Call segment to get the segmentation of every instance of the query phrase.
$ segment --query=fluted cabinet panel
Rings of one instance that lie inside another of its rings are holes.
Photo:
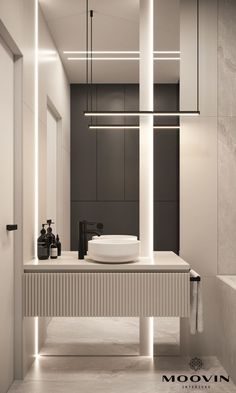
[[[41,316],[54,317],[74,317],[78,316],[85,317],[146,317],[150,316],[177,317],[188,317],[190,307],[189,302],[190,296],[189,273],[118,272],[67,273],[25,273],[23,277],[24,285],[24,316],[29,317]]]

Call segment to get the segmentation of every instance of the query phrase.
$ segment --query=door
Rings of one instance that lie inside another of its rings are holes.
[[[14,194],[14,99],[14,66],[13,55],[0,38],[0,202],[0,298],[0,393],[6,393],[13,380],[13,363],[14,321],[14,232],[6,230],[6,224],[14,224]]]

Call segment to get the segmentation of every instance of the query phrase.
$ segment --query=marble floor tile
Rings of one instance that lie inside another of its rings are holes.
[[[37,360],[29,372],[24,382],[16,381],[10,389],[10,393],[71,393],[79,392],[88,393],[98,392],[111,393],[133,393],[137,392],[144,393],[179,392],[184,391],[188,392],[200,389],[192,389],[197,384],[189,383],[170,383],[162,382],[162,375],[188,375],[202,373],[208,376],[212,374],[226,374],[217,359],[213,357],[204,358],[204,368],[199,372],[193,372],[189,367],[189,359],[177,357],[164,357],[154,358],[153,361],[147,358],[131,357],[54,357],[42,357]],[[236,393],[236,387],[231,383],[209,383],[210,388],[204,389],[213,393]],[[189,385],[189,389],[184,387]]]
[[[139,355],[139,322],[138,318],[53,318],[48,327],[48,333],[46,342],[44,346],[41,350],[41,354],[48,355]],[[154,331],[155,353],[159,355],[179,355],[179,318],[154,318]]]
[[[227,375],[217,359],[213,357],[203,358],[203,369],[197,373],[189,368],[189,358],[177,356],[157,356],[152,359],[138,356],[138,320],[130,318],[112,318],[106,319],[101,318],[90,320],[86,318],[79,319],[74,318],[67,319],[61,318],[51,320],[48,329],[48,337],[39,357],[31,367],[24,381],[15,381],[10,389],[9,393],[131,393],[147,393],[192,392],[196,390],[193,383],[163,382],[163,375],[188,375],[203,373],[208,376],[212,374],[220,374]],[[169,345],[179,345],[178,338],[178,321],[157,320],[155,331],[155,339],[158,343],[159,347]],[[210,388],[197,390],[206,390],[212,393],[236,393],[236,387],[231,383],[209,383]],[[82,353],[81,357],[77,355],[78,349]]]

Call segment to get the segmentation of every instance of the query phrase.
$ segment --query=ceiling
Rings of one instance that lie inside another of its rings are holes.
[[[84,83],[86,80],[86,61],[69,61],[63,51],[81,51],[86,50],[86,0],[39,0],[39,2],[53,38],[60,55],[70,82],[71,83]],[[122,51],[133,51],[139,49],[139,0],[89,0],[89,9],[94,9],[93,26],[93,50],[98,51]],[[179,50],[179,0],[154,0],[154,50],[165,51],[175,51]],[[93,61],[93,81],[96,83],[138,83],[139,77],[139,70],[138,61],[119,61]],[[179,61],[154,61],[155,78],[155,82],[164,83],[176,83],[179,79]]]

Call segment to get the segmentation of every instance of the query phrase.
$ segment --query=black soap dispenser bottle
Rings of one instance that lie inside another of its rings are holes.
[[[42,224],[42,227],[40,235],[37,241],[37,255],[39,260],[45,260],[49,258],[49,251],[48,244],[47,240],[46,231],[44,227],[47,224]]]
[[[53,233],[52,232],[51,224],[53,224],[52,220],[47,220],[47,222],[48,226],[46,236],[49,250],[52,243],[54,239],[55,241],[55,237]]]
[[[56,243],[58,251],[58,256],[61,256],[61,244],[58,233],[56,236]]]
[[[50,258],[52,259],[56,259],[58,256],[58,250],[55,239],[54,237],[52,240],[52,242],[50,246]]]

